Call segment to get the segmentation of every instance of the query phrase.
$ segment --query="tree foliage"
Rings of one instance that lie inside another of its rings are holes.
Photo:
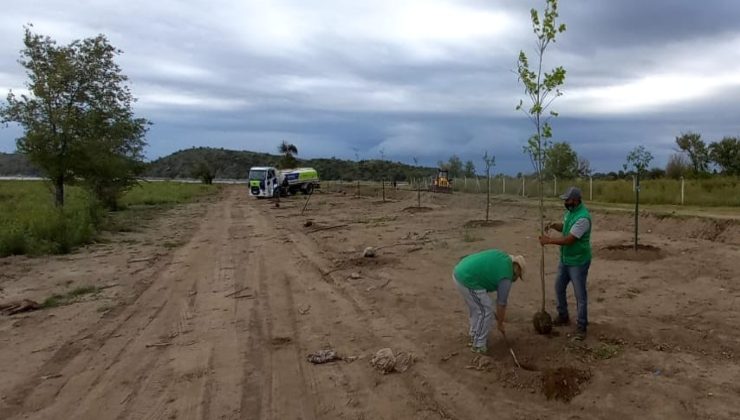
[[[740,139],[737,137],[725,137],[718,142],[712,143],[709,147],[709,152],[711,160],[718,166],[723,174],[740,176]]]
[[[576,153],[567,142],[555,142],[546,151],[545,157],[544,176],[550,178],[554,176],[561,179],[572,179],[578,176],[578,157]]]
[[[295,157],[298,153],[298,150],[296,146],[285,141],[282,141],[278,148],[278,152],[283,156],[278,166],[282,169],[289,169],[297,167],[297,161]]]
[[[112,46],[104,35],[74,41],[67,45],[59,45],[49,37],[31,32],[31,27],[25,27],[24,45],[19,62],[26,70],[28,95],[9,92],[6,106],[0,108],[0,116],[5,123],[19,123],[25,132],[17,141],[17,148],[52,181],[55,188],[55,204],[64,206],[64,184],[81,181],[107,206],[114,207],[120,194],[136,182],[135,176],[142,170],[143,149],[146,144],[144,138],[149,121],[135,117],[131,106],[135,100],[126,84],[127,79],[114,59],[122,52]]]
[[[632,171],[639,175],[643,175],[649,167],[650,163],[653,159],[653,155],[643,146],[641,145],[632,150],[627,156],[624,166],[624,171]]]
[[[467,160],[465,164],[463,172],[463,175],[469,178],[472,178],[476,176],[476,171],[474,163],[470,160]]]
[[[464,175],[464,170],[462,161],[457,154],[453,154],[448,160],[448,162],[438,161],[438,165],[440,169],[448,170],[450,179],[457,178]]]
[[[692,170],[695,175],[707,173],[709,164],[709,151],[700,134],[692,132],[688,132],[676,137],[676,143],[682,152],[687,153],[692,166]]]
[[[665,175],[670,178],[677,179],[686,176],[691,172],[692,168],[691,164],[683,153],[675,153],[669,157],[665,170]]]

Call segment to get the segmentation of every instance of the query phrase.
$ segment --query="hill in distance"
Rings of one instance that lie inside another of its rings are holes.
[[[263,153],[200,147],[182,150],[148,163],[142,176],[146,177],[175,179],[188,178],[196,178],[195,173],[199,166],[206,165],[214,173],[216,178],[227,179],[246,179],[250,168],[254,166],[277,166],[282,156]],[[321,158],[317,159],[297,159],[299,166],[313,167],[317,170],[321,179],[330,180],[344,180],[403,181],[414,178],[430,177],[436,173],[437,168],[420,167],[382,160],[362,160],[358,162],[333,158]],[[0,153],[0,176],[42,176],[41,172],[30,164],[24,155],[16,153],[12,154]]]
[[[199,165],[206,164],[215,174],[216,178],[231,179],[245,179],[248,175],[249,168],[256,166],[277,166],[282,156],[271,154],[201,147],[182,150],[150,162],[143,176],[149,177],[172,178],[191,178]],[[413,178],[427,177],[436,173],[436,168],[419,167],[396,162],[376,160],[362,160],[358,162],[333,158],[303,159],[297,158],[298,166],[312,167],[317,170],[321,179],[332,180],[370,180],[403,181]]]

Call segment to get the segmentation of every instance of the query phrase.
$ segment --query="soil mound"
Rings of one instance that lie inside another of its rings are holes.
[[[643,262],[659,260],[665,257],[665,253],[658,247],[650,245],[639,245],[636,252],[633,245],[619,244],[621,245],[612,245],[604,247],[599,250],[597,255],[602,258],[612,260],[643,261]]]

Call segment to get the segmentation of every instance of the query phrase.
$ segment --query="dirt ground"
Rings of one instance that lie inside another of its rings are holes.
[[[536,336],[530,322],[540,303],[536,208],[508,200],[495,200],[491,213],[494,223],[475,223],[484,216],[482,197],[470,195],[424,195],[424,212],[414,208],[417,194],[390,191],[388,203],[373,197],[353,198],[353,191],[314,194],[304,216],[300,214],[306,197],[285,198],[276,209],[271,201],[251,199],[243,186],[226,187],[218,199],[179,207],[158,218],[141,221],[139,228],[66,256],[0,259],[0,303],[23,298],[37,300],[81,286],[94,285],[103,289],[66,306],[0,317],[0,419],[390,419],[618,419],[631,418],[740,419],[740,282],[740,226],[733,220],[642,216],[641,239],[651,257],[635,257],[618,246],[630,243],[631,216],[602,210],[594,212],[593,242],[595,254],[589,277],[590,334],[584,343],[571,341],[572,327],[556,327],[552,336]],[[515,283],[509,301],[507,336],[522,368],[517,368],[504,341],[493,331],[489,340],[489,354],[475,357],[466,346],[466,309],[449,276],[459,257],[490,246],[526,255],[530,265],[524,281]],[[381,374],[370,365],[374,354],[383,347],[413,355],[414,362],[406,371]],[[557,247],[547,247],[548,312],[555,315],[552,289],[557,261]],[[321,364],[308,363],[309,353],[333,348],[342,360]],[[366,246],[377,247],[375,258],[362,258]],[[562,217],[558,209],[549,209],[548,220]],[[576,303],[569,289],[572,313]]]

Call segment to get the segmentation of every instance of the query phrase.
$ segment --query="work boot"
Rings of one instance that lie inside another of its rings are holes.
[[[470,348],[473,353],[484,354],[488,353],[487,352],[487,348],[486,346],[482,346],[478,347],[474,346]]]
[[[559,327],[562,326],[566,326],[570,324],[570,321],[568,317],[562,317],[559,314],[553,322],[553,326]]]
[[[578,341],[582,341],[586,339],[586,334],[587,336],[586,330],[581,328],[577,328],[577,329],[574,336],[574,340]]]

